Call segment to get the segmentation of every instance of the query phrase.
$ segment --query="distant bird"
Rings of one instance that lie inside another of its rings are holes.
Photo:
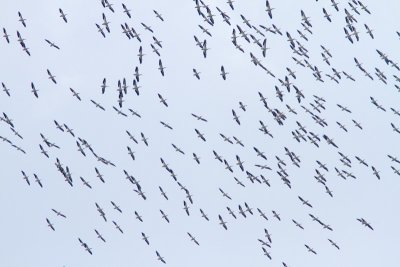
[[[55,76],[51,74],[52,73],[48,70],[50,69],[47,69],[47,72],[49,76],[48,78],[52,80],[53,82],[53,83],[57,84],[56,79],[55,81]]]
[[[162,215],[163,220],[164,219],[169,223],[170,222],[167,215],[161,210],[160,211]]]
[[[26,19],[23,18],[21,13],[18,11],[19,20],[22,24],[25,28],[26,26],[26,22],[25,24]]]
[[[304,205],[306,205],[310,207],[311,209],[312,207],[312,205],[307,201],[302,198],[303,197],[298,196],[298,197],[303,204]]]
[[[9,37],[11,36],[9,35],[8,35],[6,30],[7,29],[3,28],[3,33],[4,33],[3,37],[6,39],[7,43],[10,43]]]
[[[112,221],[118,231],[120,231],[123,235],[123,231],[118,224],[114,221]]]
[[[121,214],[122,212],[122,210],[118,207],[120,206],[117,206],[112,200],[111,203],[114,209],[120,212]]]
[[[240,124],[239,118],[236,113],[233,109],[232,109],[233,118],[236,122],[239,126]]]
[[[150,244],[148,238],[148,236],[146,236],[142,231],[141,236],[142,234],[142,238],[149,246]]]
[[[66,15],[61,8],[59,8],[60,16],[64,21],[66,24],[68,22],[66,17],[67,13]]]
[[[123,12],[126,14],[127,14],[127,15],[130,19],[131,17],[130,11],[132,11],[128,9],[124,3],[122,3],[122,6],[124,10]]]
[[[338,250],[340,249],[338,245],[333,241],[330,239],[328,239],[332,246],[336,247]]]
[[[202,120],[201,121],[207,122],[207,120],[201,116],[191,113],[193,114],[190,114],[198,120]]]
[[[264,253],[264,255],[266,255],[271,261],[272,259],[272,258],[269,252],[263,247],[262,248],[262,249]]]
[[[152,11],[155,13],[155,14],[157,18],[158,18],[162,21],[164,21],[164,18],[155,10]]]
[[[168,105],[166,101],[166,99],[164,99],[159,93],[158,96],[160,100],[161,103],[165,105],[164,106],[168,107]]]
[[[200,209],[201,216],[206,220],[209,221],[209,219],[207,215],[206,215],[202,209]]]
[[[82,247],[84,247],[87,252],[92,255],[93,254],[91,250],[91,248],[89,248],[89,246],[79,238],[78,239]]]
[[[145,30],[152,32],[150,33],[153,33],[153,30],[151,29],[152,28],[143,23],[140,24],[145,28]]]
[[[271,8],[268,0],[266,0],[266,9],[267,7],[266,11],[268,14],[270,18],[271,20],[272,18],[272,10],[275,8]]]
[[[50,43],[50,47],[53,47],[59,50],[60,48],[54,43],[46,39],[45,40],[49,45]]]
[[[193,74],[199,81],[200,79],[200,72],[199,72],[195,69],[193,67]]]
[[[221,66],[221,73],[220,74],[224,80],[226,80],[226,76],[228,73],[229,72],[225,72],[224,66]]]
[[[106,242],[106,241],[100,233],[95,229],[96,230],[94,230],[97,235],[98,238],[104,242]]]
[[[157,259],[165,264],[166,264],[166,262],[163,257],[162,258],[158,251],[156,251]]]
[[[220,223],[219,224],[223,226],[226,231],[227,229],[226,222],[222,219],[221,215],[218,215],[218,216]]]
[[[222,193],[223,197],[225,197],[229,199],[230,200],[232,200],[232,198],[220,188],[219,187],[219,191]]]
[[[358,218],[356,219],[360,222],[365,226],[372,230],[374,230],[370,224],[363,218]]]
[[[314,250],[306,244],[305,245],[305,246],[309,252],[310,252],[316,255],[318,253],[314,252],[316,251]]]
[[[62,216],[60,217],[66,218],[66,216],[60,212],[54,209],[51,210],[58,216]]]
[[[164,68],[161,60],[160,58],[159,61],[159,67],[158,68],[162,75],[163,76],[164,76],[164,72],[165,66]]]
[[[103,22],[102,25],[106,28],[107,32],[111,33],[110,32],[110,30],[109,26],[110,22],[108,21],[107,20],[107,19],[104,13],[102,13]]]
[[[102,28],[96,23],[97,24],[95,24],[98,29],[98,32],[100,32],[104,38],[106,37],[104,32]]]
[[[280,215],[277,213],[275,212],[277,211],[272,210],[273,216],[279,220],[280,222],[281,220]]]
[[[330,22],[332,22],[331,18],[331,14],[330,16],[325,9],[324,7],[323,9],[324,17]]]
[[[55,230],[55,229],[53,225],[47,217],[46,219],[46,223],[47,221],[48,227],[50,227],[54,232]]]
[[[191,240],[192,241],[197,245],[199,246],[200,245],[198,241],[188,232],[187,233],[188,235]]]
[[[38,98],[38,92],[37,94],[38,91],[35,87],[35,86],[32,81],[31,84],[32,91],[35,97]]]
[[[159,186],[160,191],[162,196],[167,200],[168,200],[168,198],[166,194],[163,189]]]
[[[143,49],[141,45],[139,48],[139,54],[137,55],[139,59],[139,63],[142,64],[143,58],[143,56],[146,54],[143,54]]]
[[[374,38],[374,36],[372,32],[373,30],[370,29],[367,24],[364,24],[365,28],[366,28],[367,32],[370,36],[373,40]]]

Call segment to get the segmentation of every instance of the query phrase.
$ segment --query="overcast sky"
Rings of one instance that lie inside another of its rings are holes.
[[[356,14],[346,1],[339,1],[339,13],[328,0],[312,1],[269,0],[274,18],[269,19],[264,1],[234,1],[234,10],[223,0],[205,0],[214,17],[214,26],[210,25],[197,13],[195,1],[124,1],[133,18],[123,13],[121,0],[109,0],[115,12],[103,7],[100,0],[85,1],[5,0],[0,11],[0,25],[10,36],[10,43],[0,39],[0,80],[10,91],[10,98],[4,91],[0,91],[0,111],[5,113],[23,139],[16,136],[5,121],[0,121],[0,135],[23,149],[26,155],[6,142],[0,142],[1,173],[0,190],[1,227],[0,266],[162,266],[156,255],[156,249],[170,266],[282,266],[283,261],[289,266],[394,266],[398,263],[399,215],[399,178],[390,166],[400,170],[400,164],[391,161],[386,155],[398,156],[400,133],[394,132],[391,123],[400,128],[400,119],[390,108],[400,110],[395,75],[400,76],[398,70],[380,58],[377,49],[385,53],[394,63],[398,61],[398,1],[362,1],[371,13],[367,13],[353,3],[360,15]],[[352,24],[359,33],[359,41],[348,42],[343,29],[346,25],[344,7],[358,20]],[[129,87],[121,109],[127,117],[118,114],[112,107],[118,107],[118,81],[124,78]],[[76,144],[78,137],[86,140],[97,155],[111,161],[115,166],[103,164],[84,146],[86,157],[80,153]],[[236,25],[262,42],[266,37],[268,49],[264,58],[259,46],[242,38]],[[292,53],[286,31],[308,50],[309,59]],[[246,171],[269,180],[270,186],[251,181],[236,163],[236,154],[242,159]],[[280,126],[260,100],[259,91],[264,96],[270,108],[277,109],[287,116]],[[159,159],[164,159],[193,197],[193,205]],[[320,70],[324,82],[317,81],[310,68],[297,65],[292,57],[309,62]],[[306,97],[298,103],[293,85],[290,92],[278,81],[286,76]],[[55,166],[57,157],[71,172],[73,183],[72,188]],[[276,156],[284,160],[291,189],[280,179]],[[306,141],[297,142],[291,133],[299,128],[296,121],[307,127]],[[263,229],[268,229],[272,239],[271,248],[264,246],[273,259],[265,256],[258,239],[267,240]],[[137,179],[146,197],[145,201],[133,190],[138,188],[126,179],[124,170]],[[141,42],[122,33],[121,24],[126,23],[140,34]],[[352,82],[342,74],[338,84],[324,74],[334,75],[331,67],[349,74],[356,80]],[[138,65],[140,73],[140,96],[133,91],[134,70]],[[327,194],[324,186],[315,179],[316,169],[323,174],[333,197]],[[321,127],[301,106],[305,107],[326,121],[329,126]],[[325,98],[320,114],[309,104],[315,101],[314,95]],[[285,147],[300,157],[300,167],[296,167],[285,153]],[[309,18],[312,34],[305,31],[302,25],[301,9]],[[206,59],[194,39],[194,34],[202,43],[206,38],[208,50]],[[239,214],[238,205],[244,206],[245,201],[253,210],[254,215],[246,212],[246,218]],[[110,33],[102,26],[106,39],[96,28],[103,23],[102,12],[109,22]],[[323,61],[321,44],[332,53],[329,66]],[[53,120],[74,130],[75,137],[56,128]],[[153,35],[161,42],[160,57],[152,51]],[[259,25],[269,27],[273,24],[280,28],[283,36],[263,30]],[[214,157],[213,149],[232,166],[233,173]],[[308,140],[310,130],[321,138],[318,148]],[[250,51],[275,77],[251,62]],[[334,168],[354,174],[356,178],[341,179]],[[230,42],[234,27],[238,43],[244,50],[243,54]],[[330,232],[309,217],[313,214],[334,230]],[[354,63],[355,56],[374,80],[369,79]],[[241,140],[244,146],[225,142],[220,133],[234,141],[233,136]],[[240,14],[263,33],[265,37],[245,25]],[[18,41],[18,30],[31,54],[27,55]],[[338,151],[350,158],[352,167],[344,166]],[[266,125],[273,138],[260,132],[260,119]],[[216,7],[230,16],[231,26],[224,22]],[[61,148],[48,147],[41,137],[41,133]],[[375,67],[385,74],[387,85],[377,78]],[[321,137],[325,134],[333,139],[338,148],[330,145]],[[371,224],[373,231],[361,224],[356,218],[363,218]],[[79,244],[78,237],[91,248],[92,256]],[[106,223],[97,210],[95,202],[101,206],[107,218]],[[219,75],[222,64],[228,73],[226,81]],[[141,45],[145,54],[141,65],[137,55]],[[276,95],[275,85],[284,93],[282,103]],[[364,23],[373,29],[374,40],[367,34]],[[218,214],[226,221],[228,230],[219,225]],[[158,70],[159,58],[165,67],[165,77]],[[60,18],[59,7],[66,13],[68,24]],[[38,99],[31,93],[31,81],[38,90]],[[103,95],[100,86],[105,77],[108,87]],[[206,143],[196,136],[195,128],[205,135]],[[266,160],[258,156],[253,147],[265,152]],[[96,176],[95,166],[105,178],[105,184]],[[323,7],[331,15],[332,23],[324,18]],[[374,98],[386,111],[379,110],[369,98]],[[56,77],[57,85],[48,78],[47,69]],[[169,216],[170,224],[161,217],[160,208]],[[135,161],[128,155],[127,145],[135,152]],[[232,109],[238,114],[240,126],[233,120]],[[326,164],[328,172],[318,167],[316,160]],[[208,122],[196,120],[191,113],[203,116]],[[39,143],[48,152],[49,158],[40,153]],[[138,140],[138,145],[128,138],[127,130]],[[193,76],[193,67],[200,72],[200,81]],[[21,169],[29,176],[30,187],[23,178]],[[191,242],[187,232],[191,233],[201,245]],[[298,196],[310,202],[312,208],[302,204]],[[288,75],[287,67],[296,72],[296,79]],[[142,223],[134,217],[135,210],[144,218]],[[365,160],[369,167],[359,164],[355,156]],[[257,208],[265,212],[268,221],[259,216]],[[160,194],[159,185],[167,193],[168,201]],[[201,217],[200,208],[209,216],[209,222]],[[36,184],[33,173],[40,178],[43,188]],[[97,238],[94,228],[101,233],[106,243]],[[25,28],[19,20],[18,10],[26,21]],[[82,101],[74,97],[69,88],[79,93]],[[46,217],[54,224],[55,232],[48,227]],[[52,48],[44,39],[54,42],[60,49]],[[121,208],[122,214],[112,207],[111,200]],[[184,210],[184,200],[189,205],[190,217]],[[198,25],[208,29],[212,37],[202,32]],[[166,99],[168,107],[160,103],[159,94]],[[379,171],[380,181],[373,173],[371,165]],[[89,182],[92,189],[83,185],[80,176]],[[143,231],[149,238],[150,246],[141,237]],[[96,108],[91,99],[104,107],[106,111]],[[171,143],[183,150],[185,155],[175,151]],[[316,255],[307,251],[305,244],[315,249]],[[347,107],[352,113],[342,111],[336,104]],[[165,20],[158,19],[152,10],[157,10]],[[247,105],[245,112],[239,108],[239,101]],[[148,140],[148,147],[141,140],[142,132]],[[340,251],[329,243],[328,238],[337,243]],[[271,170],[257,168],[256,164],[269,166]],[[51,209],[59,210],[66,218],[56,215]],[[281,221],[273,217],[272,209],[280,215]],[[200,157],[200,165],[193,158],[193,152]],[[305,230],[296,227],[292,220],[299,222]],[[113,220],[122,228],[123,234],[116,229]],[[297,114],[290,113],[286,104],[296,110]],[[141,118],[132,115],[129,109],[137,111]],[[359,122],[363,129],[356,128],[352,120]],[[229,214],[227,207],[234,211],[237,219]],[[301,38],[297,30],[305,34],[308,41]],[[169,124],[173,130],[164,127],[159,121]],[[147,30],[140,23],[150,26],[154,33]],[[228,194],[231,200],[222,195],[219,188]],[[246,187],[238,185],[233,177],[241,181]],[[340,128],[336,122],[342,123],[348,132]]]

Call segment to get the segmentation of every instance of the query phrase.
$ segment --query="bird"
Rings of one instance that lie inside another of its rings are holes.
[[[271,261],[272,259],[272,258],[270,254],[265,248],[266,247],[262,247],[262,249],[264,253],[265,257],[266,255]]]
[[[232,200],[232,198],[220,188],[219,187],[219,191],[222,193],[223,197],[225,197],[230,200]]]
[[[164,218],[169,224],[170,222],[168,216],[161,210],[160,211],[162,215],[163,220]]]
[[[111,33],[110,32],[110,30],[109,26],[110,22],[108,21],[107,20],[107,19],[104,13],[102,13],[103,22],[102,25],[106,28],[107,32]]]
[[[272,210],[273,216],[280,221],[281,221],[280,215],[277,213],[275,212],[277,211]]]
[[[112,221],[115,226],[117,230],[123,234],[123,231],[118,224],[114,221]]]
[[[66,15],[61,8],[59,8],[60,16],[64,21],[66,24],[68,22],[66,17],[67,13]]]
[[[233,109],[232,109],[233,118],[236,122],[239,126],[240,124],[239,118],[236,113]]]
[[[58,211],[54,209],[51,210],[58,216],[60,216],[64,218],[67,218],[65,215]]]
[[[46,222],[47,222],[49,228],[51,228],[54,232],[55,230],[55,229],[53,225],[48,218],[46,218]]]
[[[130,11],[132,11],[128,9],[124,3],[122,3],[122,6],[124,11],[123,11],[130,19],[131,17]]]
[[[369,28],[367,24],[364,24],[364,25],[366,29],[368,34],[369,34],[372,39],[374,39],[374,36],[372,32],[373,30]]]
[[[158,96],[160,100],[161,103],[165,105],[164,106],[168,107],[168,105],[166,101],[166,99],[164,99],[159,93]]]
[[[227,227],[226,222],[222,219],[221,215],[218,215],[218,216],[220,223],[219,224],[223,226],[224,229],[227,230]]]
[[[160,187],[162,186],[159,186],[159,190],[160,190],[162,196],[167,200],[168,200],[168,198],[166,194],[162,188]]]
[[[159,67],[158,68],[160,72],[162,75],[163,77],[164,75],[164,70],[165,68],[162,63],[161,59],[159,59]]]
[[[55,76],[51,74],[52,73],[48,70],[50,69],[47,69],[47,72],[49,76],[49,80],[50,78],[53,82],[53,83],[57,84],[56,79],[55,81]]]
[[[53,42],[50,41],[46,39],[44,40],[51,46],[49,47],[53,47],[59,50],[60,50],[59,46],[58,46]]]
[[[331,17],[332,16],[328,14],[325,8],[323,8],[324,17],[330,22],[332,22]]]
[[[3,28],[3,34],[4,32],[3,36],[7,42],[8,43],[10,43],[9,37],[10,37],[9,33],[8,35],[6,30],[7,29]]]
[[[112,200],[111,203],[114,209],[120,212],[121,214],[122,212],[122,210],[118,207],[120,206],[117,206]]]
[[[221,73],[220,74],[225,81],[226,79],[226,75],[227,77],[228,72],[225,71],[224,66],[221,66]]]
[[[153,33],[153,30],[151,29],[152,28],[147,25],[143,23],[140,24],[146,29],[144,30],[147,30]]]
[[[38,98],[38,92],[37,94],[38,91],[35,87],[35,86],[32,81],[31,84],[32,91],[35,97]]]
[[[318,253],[314,252],[316,251],[314,250],[306,244],[305,245],[305,246],[309,252],[310,252],[316,255]]]
[[[96,230],[94,230],[98,238],[104,242],[106,242],[106,241],[100,233],[95,229]]]
[[[26,26],[26,22],[25,24],[26,19],[24,19],[21,13],[21,12],[18,11],[19,20],[22,24],[25,28]]]
[[[148,244],[146,245],[150,245],[149,240],[148,238],[150,237],[146,236],[142,231],[141,236],[142,234],[142,239]]]
[[[139,48],[139,52],[137,56],[138,56],[139,60],[139,63],[142,64],[143,58],[143,56],[146,54],[143,54],[143,49],[141,45]]]
[[[155,10],[152,11],[155,13],[156,17],[160,19],[162,21],[164,21],[164,18],[161,16],[163,15],[161,15]]]
[[[306,205],[310,207],[311,209],[312,207],[312,205],[307,201],[302,198],[303,197],[298,196],[298,197],[304,206],[305,205]]]
[[[206,220],[209,221],[209,219],[207,215],[206,215],[202,209],[200,209],[201,217],[202,217]]]
[[[104,32],[102,28],[96,23],[97,24],[95,24],[98,30],[98,33],[99,31],[101,35],[105,38],[106,37]]]
[[[80,101],[82,101],[81,96],[80,98],[79,93],[74,90],[75,89],[69,88],[73,95],[75,97]]]
[[[266,11],[268,14],[270,18],[271,20],[272,18],[272,10],[275,8],[271,8],[268,0],[266,0],[266,9],[267,7]]]
[[[157,259],[163,263],[166,264],[166,262],[163,257],[161,257],[160,253],[157,251],[156,250]]]
[[[197,119],[198,120],[200,120],[204,122],[207,122],[207,120],[201,116],[191,113],[191,115]]]
[[[188,232],[187,233],[188,235],[191,241],[192,241],[197,245],[199,246],[200,245],[198,241],[192,236],[193,235]]]
[[[372,230],[374,230],[372,226],[369,224],[371,223],[369,223],[363,218],[357,218],[358,221],[362,223],[362,225],[366,226],[367,227]]]
[[[198,72],[194,67],[193,70],[193,74],[199,81],[200,79],[200,72]]]
[[[328,239],[332,246],[333,246],[339,250],[340,250],[339,246],[333,241],[330,239]]]
[[[78,240],[80,243],[82,247],[84,247],[87,252],[92,255],[93,254],[91,250],[91,248],[89,248],[89,246],[79,238],[78,239]]]

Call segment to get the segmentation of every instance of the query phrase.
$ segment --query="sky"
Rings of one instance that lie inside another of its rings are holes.
[[[0,266],[164,266],[156,257],[157,250],[169,266],[282,266],[283,261],[289,266],[397,266],[400,215],[398,211],[400,178],[390,166],[400,169],[400,164],[390,160],[387,155],[397,156],[400,136],[390,124],[400,127],[400,119],[390,108],[400,110],[394,75],[400,76],[399,71],[382,60],[376,50],[383,52],[396,63],[399,42],[397,16],[399,3],[393,0],[381,1],[363,0],[371,15],[356,5],[359,15],[352,11],[347,1],[339,1],[339,13],[333,8],[329,0],[271,1],[273,19],[266,13],[265,1],[235,1],[233,11],[225,1],[204,1],[214,16],[214,25],[209,24],[197,13],[195,1],[124,1],[133,18],[123,13],[121,1],[111,0],[115,12],[103,7],[100,1],[15,1],[5,0],[0,11],[0,25],[10,36],[10,43],[0,39],[0,81],[10,89],[10,97],[0,91],[0,111],[5,113],[23,139],[15,135],[5,121],[0,121],[0,135],[26,151],[22,153],[6,142],[0,142],[1,173],[0,188],[1,227]],[[308,50],[308,61],[321,71],[324,82],[316,81],[312,69],[295,64],[293,56],[304,62],[305,57],[294,54],[286,37],[286,31]],[[297,142],[291,133],[299,128],[296,122],[320,137],[319,148],[308,141]],[[345,8],[358,20],[353,24],[361,38],[352,44],[345,37]],[[121,109],[128,117],[120,116],[113,108],[118,106],[118,81],[124,78],[129,87]],[[296,78],[288,78],[305,95],[299,104],[293,85],[290,92],[278,81],[288,76],[287,67],[295,71]],[[97,155],[111,161],[115,166],[103,164],[85,147],[85,157],[77,150],[78,137],[87,140]],[[268,49],[264,58],[259,46],[240,37],[236,25],[262,42],[266,37]],[[246,170],[258,177],[263,175],[271,185],[252,183],[236,164],[236,155],[240,156]],[[193,205],[160,162],[162,157],[193,197]],[[280,110],[287,116],[280,126],[260,100],[259,91],[265,97],[269,107]],[[291,189],[279,177],[276,156],[285,161]],[[57,157],[71,172],[73,183],[72,188],[55,166]],[[135,29],[142,39],[128,39],[119,26],[125,22]],[[355,82],[341,76],[338,84],[324,74],[332,75],[332,68],[353,75]],[[137,179],[146,197],[146,201],[133,190],[137,188],[125,178],[124,170]],[[95,23],[101,25],[103,12],[110,23],[110,34],[105,30],[105,38],[98,32]],[[264,246],[273,259],[266,256],[258,239],[266,240],[264,229],[271,233],[271,248]],[[132,88],[135,66],[140,70],[140,94],[136,95]],[[326,194],[324,186],[315,180],[316,169],[324,175],[333,197]],[[319,126],[302,107],[306,107],[326,121],[328,126]],[[301,9],[310,19],[312,35],[303,30]],[[251,62],[250,52],[273,73],[273,77]],[[285,153],[285,147],[300,157],[300,167],[296,167]],[[324,99],[322,113],[312,109],[315,95]],[[196,44],[194,36],[207,41],[207,58]],[[280,28],[283,36],[262,30],[259,24],[269,27],[273,24]],[[233,173],[213,157],[213,149],[232,166]],[[246,218],[239,214],[238,205],[244,207],[245,201],[253,210],[254,215],[246,212]],[[56,128],[53,120],[74,130],[75,137]],[[152,51],[153,36],[162,41],[159,56]],[[345,180],[336,175],[335,167],[356,175]],[[332,53],[329,66],[322,60],[322,45]],[[233,27],[238,35],[237,41],[245,52],[238,51],[231,41]],[[313,214],[334,229],[330,232],[309,217]],[[265,38],[244,24],[241,14],[263,33]],[[18,42],[17,30],[21,35],[32,56],[26,54]],[[233,135],[241,140],[244,146],[224,142],[221,133],[233,141]],[[374,77],[372,81],[355,65],[354,58]],[[376,67],[387,76],[387,84],[382,83],[375,74]],[[339,152],[351,158],[351,167],[343,166]],[[260,121],[264,122],[274,138],[260,132]],[[216,7],[230,16],[231,26],[224,22]],[[95,202],[101,206],[107,218],[106,223],[97,211]],[[338,148],[330,145],[321,137],[325,134],[333,139]],[[356,218],[363,218],[371,224],[373,231],[361,224]],[[79,244],[78,237],[91,248],[92,256]],[[283,102],[276,97],[275,85],[284,93]],[[61,148],[46,146],[40,134]],[[145,54],[141,65],[137,55],[141,45]],[[218,214],[227,222],[227,231],[219,224]],[[373,29],[374,39],[367,35],[364,24]],[[59,7],[66,13],[68,24],[60,18]],[[31,81],[38,90],[38,99],[31,93]],[[165,77],[158,70],[159,58],[165,68]],[[331,23],[323,17],[323,7],[332,17]],[[26,21],[26,28],[18,21],[18,10]],[[219,73],[222,65],[228,73],[225,81]],[[266,160],[258,156],[253,147],[265,152]],[[108,87],[103,95],[100,88],[105,77]],[[369,98],[374,98],[386,111],[379,110]],[[47,69],[56,77],[57,85],[48,78]],[[106,110],[97,109],[90,100],[98,101]],[[135,161],[128,155],[127,145],[135,152]],[[95,167],[104,176],[105,184],[96,176]],[[312,208],[302,204],[298,196],[311,202]],[[96,237],[95,228],[105,237],[105,243]],[[75,98],[69,88],[79,92],[82,102]],[[233,120],[232,109],[238,114],[240,126]],[[371,165],[379,171],[380,180],[372,174]],[[203,116],[208,122],[196,120],[191,113]],[[40,153],[39,143],[48,152],[49,158]],[[138,140],[138,145],[128,138],[127,130]],[[199,241],[199,246],[189,239],[188,231]],[[193,67],[200,72],[200,81],[193,76]],[[328,171],[319,168],[316,160],[326,164]],[[161,217],[160,209],[168,215],[170,224]],[[23,179],[21,170],[29,176],[30,186]],[[144,218],[142,223],[134,217],[135,210]],[[265,212],[268,221],[259,216],[257,208]],[[160,194],[159,185],[167,193],[168,201]],[[201,217],[200,208],[209,216],[209,222]],[[212,37],[202,32],[198,24],[208,29]],[[51,48],[45,39],[54,42],[60,49]],[[355,156],[365,160],[369,166],[360,165]],[[141,132],[148,138],[148,147],[141,140]],[[205,142],[198,138],[195,129],[204,134]],[[272,170],[257,168],[255,164],[268,165]],[[166,99],[168,107],[160,103],[159,94]],[[192,152],[200,156],[200,165],[195,162]],[[143,231],[149,238],[150,246],[141,237]],[[89,182],[92,189],[84,186],[79,177]],[[121,208],[122,214],[113,208],[111,200]],[[128,109],[137,110],[141,118],[132,115]],[[185,213],[183,201],[189,206],[190,216]],[[296,31],[300,30],[308,37],[306,42]],[[342,111],[336,104],[349,108],[351,113]],[[352,119],[362,124],[362,130],[354,126]],[[340,250],[330,245],[328,238],[336,242]],[[316,251],[316,255],[307,251],[305,243]],[[158,19],[152,10],[157,10],[165,20]],[[154,32],[147,31],[140,23],[148,24]],[[40,178],[43,188],[36,183],[33,174]],[[48,227],[46,217],[53,223],[55,231]],[[296,110],[297,114],[289,113],[286,104]],[[174,130],[164,127],[159,121],[167,122]],[[237,219],[228,214],[227,207],[234,211]],[[280,221],[273,217],[272,209],[280,215]],[[58,216],[51,209],[59,210],[66,218]],[[239,109],[239,101],[246,105],[246,111]],[[219,188],[228,194],[232,200],[222,196]],[[119,232],[111,221],[116,222],[124,232]],[[172,143],[186,153],[175,152]],[[241,181],[246,187],[238,186],[233,177]],[[337,122],[345,125],[347,132],[339,128]],[[304,229],[297,228],[292,220],[299,222]]]

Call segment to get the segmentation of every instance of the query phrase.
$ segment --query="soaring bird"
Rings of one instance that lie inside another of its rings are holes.
[[[55,229],[53,225],[47,217],[46,219],[46,223],[47,221],[48,227],[50,227],[54,232],[55,230]]]
[[[48,69],[47,68],[47,72],[49,76],[48,78],[52,80],[53,82],[53,83],[57,84],[56,79],[55,81],[55,76],[51,74],[50,70]]]
[[[37,94],[38,91],[35,87],[35,86],[32,81],[31,84],[32,91],[36,98],[38,98],[38,92]]]
[[[162,256],[160,255],[158,251],[156,251],[157,259],[165,264],[166,264],[166,262]]]
[[[68,22],[66,17],[67,13],[66,15],[61,8],[59,8],[60,16],[64,21],[66,24]]]
[[[164,19],[161,14],[158,14],[160,13],[155,10],[152,11],[155,13],[156,17],[160,19],[162,21],[164,21]]]
[[[124,10],[123,12],[126,14],[127,14],[127,15],[130,19],[131,17],[130,11],[132,11],[128,9],[124,3],[122,3],[122,6]]]
[[[227,230],[227,226],[225,221],[222,219],[221,215],[218,215],[219,221],[220,221],[219,224],[223,226],[225,230]]]
[[[26,26],[26,22],[25,24],[26,19],[23,18],[21,13],[18,11],[19,20],[22,24],[25,28]]]
[[[161,59],[159,59],[159,67],[158,68],[162,75],[163,77],[164,75],[164,70],[165,68],[162,63]]]
[[[220,74],[225,81],[226,79],[226,75],[229,73],[225,71],[224,66],[221,66],[221,73]]]
[[[54,209],[51,210],[58,216],[62,216],[60,217],[66,218],[66,216],[60,212]]]

